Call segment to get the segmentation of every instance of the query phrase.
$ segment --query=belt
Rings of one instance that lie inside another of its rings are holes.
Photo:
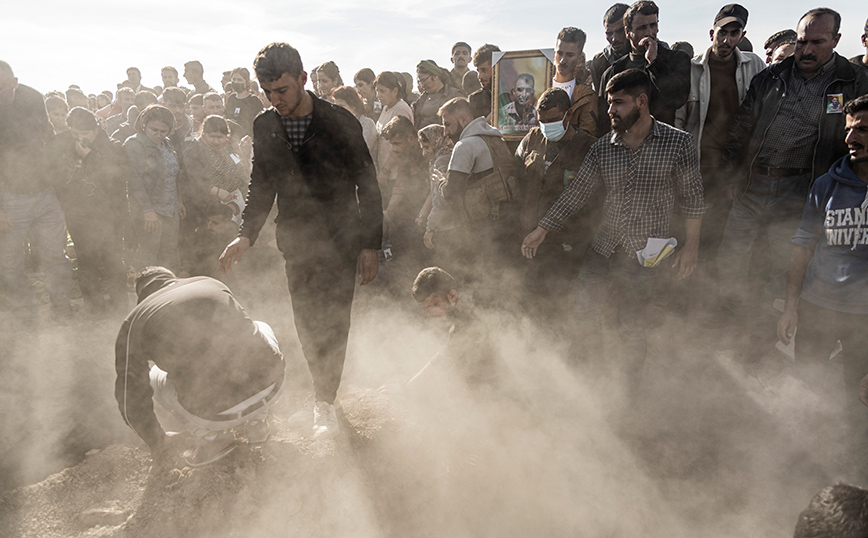
[[[275,383],[271,391],[262,399],[254,403],[239,413],[227,415],[216,415],[205,417],[199,417],[209,421],[216,422],[235,420],[242,418],[261,408],[272,400],[278,393],[285,379],[285,376],[281,376]]]
[[[754,166],[753,171],[759,174],[774,178],[790,177],[794,176],[805,175],[811,173],[813,169],[807,168],[784,168],[770,167]]]

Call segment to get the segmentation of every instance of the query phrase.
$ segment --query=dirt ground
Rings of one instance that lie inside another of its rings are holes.
[[[747,371],[727,348],[725,332],[694,331],[694,322],[661,309],[651,338],[643,388],[630,405],[608,384],[564,366],[569,350],[525,317],[484,314],[504,357],[521,385],[522,399],[481,400],[449,384],[421,394],[400,387],[436,350],[440,335],[408,297],[405,309],[385,306],[397,302],[368,289],[359,295],[340,401],[341,436],[320,442],[310,435],[312,397],[309,378],[296,341],[285,296],[257,302],[247,309],[274,326],[287,359],[289,386],[273,411],[271,439],[260,446],[243,445],[221,462],[200,469],[153,467],[146,447],[123,425],[114,400],[113,343],[120,320],[78,321],[34,334],[0,333],[3,374],[0,381],[0,537],[163,537],[167,536],[458,537],[580,536],[585,537],[790,537],[799,513],[818,489],[837,482],[864,485],[866,475],[847,446],[853,435],[841,426],[835,410],[793,375],[791,359],[773,353]]]

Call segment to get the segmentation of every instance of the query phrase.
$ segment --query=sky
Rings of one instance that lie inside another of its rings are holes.
[[[156,0],[131,2],[97,0],[81,3],[65,1],[20,2],[6,0],[0,24],[0,58],[10,63],[20,82],[45,92],[78,84],[87,94],[114,89],[124,80],[126,67],[137,66],[142,70],[144,86],[160,85],[160,68],[170,64],[182,72],[185,61],[196,59],[204,64],[206,81],[216,87],[224,71],[241,66],[251,68],[254,56],[265,45],[274,41],[287,41],[299,50],[307,70],[331,59],[339,65],[345,83],[352,83],[352,74],[364,66],[378,73],[385,70],[414,72],[419,59],[431,59],[450,69],[450,47],[456,41],[467,41],[474,49],[486,42],[495,44],[505,51],[551,48],[561,26],[577,26],[589,34],[585,50],[588,59],[605,46],[601,17],[610,2],[559,1],[544,3],[523,1],[403,0],[304,2],[268,2],[261,0]],[[708,32],[723,2],[660,0],[660,39],[668,42],[689,41],[699,52],[709,44]],[[763,41],[777,30],[795,27],[800,16],[809,9],[823,5],[801,0],[767,0],[742,3],[750,12],[746,33],[760,55]],[[837,51],[848,58],[865,52],[860,41],[868,11],[863,3],[852,0],[837,0],[827,5],[843,14],[842,35]]]

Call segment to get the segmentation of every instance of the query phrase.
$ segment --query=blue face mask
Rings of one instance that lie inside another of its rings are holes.
[[[562,139],[566,132],[566,128],[563,120],[559,121],[544,123],[540,123],[540,128],[543,135],[548,141],[556,142]]]

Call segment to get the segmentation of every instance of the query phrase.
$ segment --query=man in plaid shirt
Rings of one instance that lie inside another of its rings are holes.
[[[671,214],[676,207],[686,222],[686,241],[675,257],[672,267],[679,267],[677,278],[684,279],[694,271],[697,263],[701,219],[705,209],[696,148],[689,134],[657,121],[649,112],[650,80],[647,74],[637,69],[629,69],[611,78],[606,88],[612,131],[598,140],[590,149],[578,174],[522,244],[522,254],[531,259],[549,231],[560,230],[567,219],[582,207],[601,183],[606,189],[603,222],[582,265],[578,279],[579,293],[576,311],[583,322],[597,320],[611,284],[617,296],[618,330],[624,346],[624,372],[627,377],[630,393],[634,393],[640,379],[646,353],[645,312],[653,279],[660,273],[659,267],[645,267],[638,262],[636,252],[644,248],[649,238],[669,238]],[[586,337],[600,331],[579,331],[580,345],[576,347],[581,357],[596,356]]]

